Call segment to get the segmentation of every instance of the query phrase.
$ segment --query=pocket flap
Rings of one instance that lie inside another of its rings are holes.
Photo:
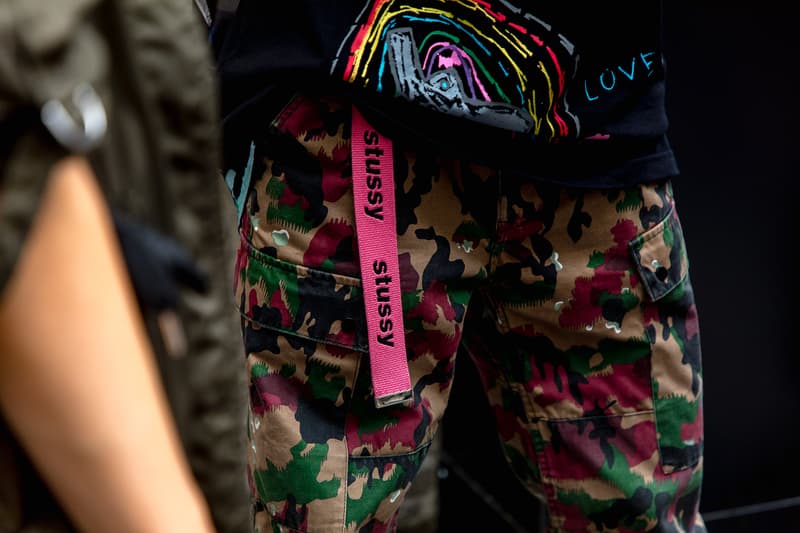
[[[644,284],[646,292],[652,301],[657,301],[669,293],[685,279],[688,273],[688,261],[683,233],[676,210],[673,208],[667,217],[658,224],[632,240],[629,245],[637,269]]]
[[[247,319],[262,327],[355,351],[367,352],[368,348],[363,308],[363,298],[360,280],[346,276],[321,271],[279,260],[256,249],[242,236],[239,254],[235,292],[240,313]]]

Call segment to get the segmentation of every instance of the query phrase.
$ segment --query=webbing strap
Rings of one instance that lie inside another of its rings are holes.
[[[352,115],[352,168],[356,226],[369,345],[371,375],[376,406],[383,407],[409,401],[412,396],[406,351],[402,311],[396,226],[392,140],[379,134],[353,106]]]

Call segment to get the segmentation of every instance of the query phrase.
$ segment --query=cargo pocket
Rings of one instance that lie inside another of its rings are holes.
[[[629,247],[647,297],[644,303],[645,333],[651,342],[651,379],[658,444],[663,472],[669,473],[694,467],[701,460],[703,444],[702,400],[702,373],[699,329],[693,293],[688,274],[688,261],[684,238],[677,213],[673,206],[666,218],[631,241]]]
[[[372,395],[361,283],[358,279],[285,262],[255,248],[242,237],[236,296],[242,316],[250,392],[248,466],[251,488],[256,500],[256,522],[269,529],[273,523],[291,531],[342,531],[342,522],[351,531],[393,518],[429,449],[429,431],[417,432],[410,428],[426,426],[427,407],[422,403],[376,409]]]
[[[686,279],[688,272],[688,262],[682,230],[674,207],[664,220],[637,237],[628,244],[634,258],[634,262],[643,282],[645,290],[652,301],[658,301],[677,287]]]
[[[237,270],[236,299],[242,318],[242,331],[249,382],[250,402],[248,430],[248,474],[255,504],[256,522],[268,531],[279,523],[281,531],[331,531],[340,529],[345,512],[349,461],[346,435],[347,419],[363,351],[362,300],[359,280],[320,271],[280,260],[253,247],[243,234],[240,246]],[[313,517],[307,515],[310,506],[316,510]]]
[[[360,279],[323,271],[283,261],[257,249],[242,235],[239,256],[237,287],[237,299],[240,313],[248,320],[259,326],[295,336],[362,352],[367,352],[366,327],[364,322],[363,301]]]

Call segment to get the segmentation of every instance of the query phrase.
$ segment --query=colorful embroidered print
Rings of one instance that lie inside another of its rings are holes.
[[[400,0],[369,0],[342,44],[337,58],[333,61],[332,74],[346,81],[404,98],[418,105],[488,125],[549,140],[579,136],[578,118],[570,113],[566,101],[566,82],[575,74],[578,56],[572,43],[547,23],[505,1],[501,2],[457,0],[423,0],[410,5]]]

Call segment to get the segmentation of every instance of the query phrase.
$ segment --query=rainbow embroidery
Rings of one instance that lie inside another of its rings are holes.
[[[577,67],[577,55],[571,42],[546,23],[505,1],[495,3],[479,0],[417,0],[411,5],[405,0],[369,0],[342,44],[332,66],[332,73],[348,82],[404,98],[416,104],[492,126],[549,140],[579,136],[579,120],[569,111],[566,99],[566,79],[573,76]]]

